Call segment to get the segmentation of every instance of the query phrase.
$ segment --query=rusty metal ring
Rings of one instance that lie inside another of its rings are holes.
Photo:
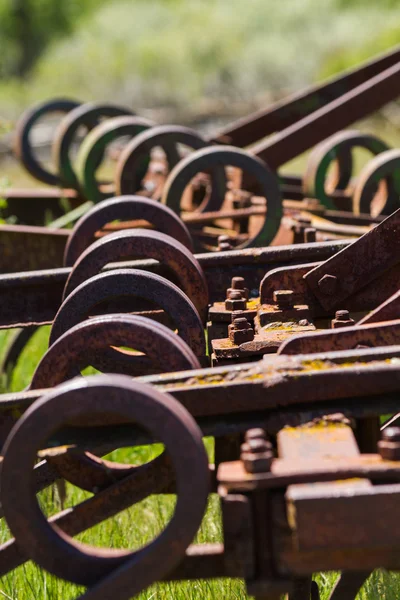
[[[29,389],[37,389],[53,387],[68,379],[73,368],[75,377],[77,367],[83,368],[91,364],[96,353],[111,346],[127,346],[144,353],[151,361],[155,365],[164,372],[168,372],[200,368],[200,364],[193,352],[184,341],[165,326],[141,316],[125,314],[112,314],[93,318],[74,326],[56,340],[49,348],[41,360],[34,373]],[[121,369],[127,369],[126,374],[133,375],[129,370],[129,362],[122,360],[118,363],[105,365],[108,373],[116,372],[121,373]]]
[[[374,217],[379,214],[388,215],[395,211],[399,207],[400,187],[400,149],[392,149],[380,154],[367,163],[361,172],[357,180],[353,195],[353,212],[356,214],[365,213],[369,214],[373,207],[372,203],[374,199],[377,185],[380,181],[384,180],[386,184],[386,191],[384,191],[384,197],[378,198],[384,202],[380,202],[379,211],[372,211]]]
[[[116,192],[120,194],[127,194],[136,193],[140,188],[143,161],[147,164],[152,150],[158,146],[162,147],[166,155],[169,171],[181,160],[177,148],[177,144],[182,144],[196,150],[210,146],[211,145],[193,130],[185,127],[168,125],[154,127],[140,134],[128,143],[121,154],[117,166],[115,182]],[[226,175],[223,167],[215,167],[211,173],[211,196],[197,209],[203,211],[214,210],[213,206],[220,206],[217,197],[218,190],[226,190]]]
[[[6,441],[2,466],[1,501],[7,523],[21,551],[40,566],[57,576],[81,585],[97,586],[87,593],[96,595],[101,592],[105,598],[122,597],[122,589],[132,597],[168,572],[179,563],[197,531],[205,511],[209,489],[208,462],[200,430],[192,417],[173,397],[150,386],[121,375],[106,376],[102,375],[79,380],[74,380],[57,388],[32,405],[15,426]],[[150,432],[154,438],[164,443],[171,458],[176,475],[177,501],[172,519],[157,539],[138,551],[95,549],[75,541],[55,526],[50,524],[41,511],[37,500],[33,493],[33,469],[38,451],[54,433],[67,423],[95,423],[104,418],[104,414],[112,415],[114,420],[124,423],[136,423]],[[124,570],[117,571],[123,564]]]
[[[110,118],[125,115],[135,115],[130,110],[114,105],[86,103],[69,112],[62,120],[57,129],[54,138],[52,146],[52,157],[63,186],[79,190],[79,183],[72,164],[71,147],[78,129],[83,126],[87,127],[90,130],[99,124],[102,118]]]
[[[207,283],[202,269],[196,258],[185,246],[166,234],[155,231],[138,229],[113,232],[98,240],[88,247],[80,256],[71,271],[66,283],[63,294],[63,300],[79,285],[94,275],[98,274],[106,264],[125,259],[154,259],[167,266],[173,273],[179,282],[181,288],[192,301],[205,324],[208,310],[208,292]]]
[[[114,194],[102,192],[96,179],[96,172],[106,147],[111,142],[122,136],[134,136],[153,125],[151,121],[143,118],[132,116],[120,116],[111,118],[94,128],[85,138],[79,149],[77,157],[77,174],[79,183],[83,193],[87,199],[96,203],[109,197]]]
[[[95,233],[110,222],[117,220],[146,220],[157,229],[175,239],[191,251],[193,250],[193,243],[189,232],[185,224],[172,210],[165,206],[140,196],[122,196],[103,201],[92,208],[76,223],[67,241],[64,254],[64,266],[72,266],[81,254],[95,239]]]
[[[250,173],[256,180],[260,188],[259,195],[267,197],[267,214],[261,230],[251,239],[236,248],[268,246],[274,238],[279,228],[283,212],[282,203],[278,180],[275,175],[262,160],[238,148],[226,146],[213,146],[195,152],[182,160],[174,167],[166,182],[162,199],[162,203],[167,205],[180,215],[180,204],[183,193],[186,187],[197,173],[219,166],[220,167],[233,166]],[[225,190],[218,190],[218,205],[212,210],[219,210],[224,202]]]
[[[54,100],[41,103],[25,111],[19,119],[16,126],[14,141],[14,152],[25,168],[34,178],[47,184],[58,186],[62,184],[61,180],[57,174],[52,173],[43,167],[35,157],[29,137],[33,128],[40,119],[45,115],[58,112],[67,113],[79,106],[79,102],[68,99],[54,99]]]
[[[96,305],[106,300],[111,300],[117,297],[128,296],[127,308],[126,312],[132,312],[132,297],[139,297],[153,302],[159,306],[172,318],[180,334],[198,358],[205,357],[205,341],[203,325],[197,310],[191,301],[175,284],[156,274],[134,269],[117,269],[94,276],[77,287],[65,300],[58,311],[54,319],[50,335],[49,345],[53,344],[57,339],[69,329],[84,319]]]
[[[78,367],[85,367],[88,363],[108,373],[118,373],[133,376],[154,373],[159,368],[160,372],[187,370],[200,368],[200,363],[192,351],[181,338],[162,325],[140,316],[119,314],[96,317],[75,326],[58,339],[48,350],[35,370],[29,389],[37,389],[54,387],[79,373]],[[159,472],[156,484],[153,476],[149,478],[148,485],[141,484],[141,499],[167,484],[171,479],[172,473],[165,453],[150,462],[140,466],[121,464],[102,459],[88,452],[80,454],[74,453],[47,458],[59,475],[74,485],[91,492],[96,489],[101,489],[125,476],[134,472],[139,476]],[[145,357],[134,356],[121,353],[117,361],[102,351],[111,346],[131,346],[144,353]],[[143,360],[136,360],[145,358],[147,370],[143,373]],[[132,366],[139,366],[139,372],[132,370]]]
[[[303,191],[305,196],[318,199],[327,209],[345,209],[350,210],[349,206],[338,203],[326,190],[326,179],[329,167],[333,161],[337,161],[338,179],[336,183],[335,189],[345,189],[350,182],[353,165],[351,150],[355,147],[360,147],[368,150],[373,154],[378,154],[388,149],[388,146],[381,140],[375,136],[362,133],[356,130],[341,131],[316,146],[312,152],[310,153],[303,178]]]

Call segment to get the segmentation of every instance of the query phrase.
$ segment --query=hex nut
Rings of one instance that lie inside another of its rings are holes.
[[[228,292],[228,297],[225,301],[225,306],[226,310],[236,311],[239,310],[246,310],[246,299],[242,298],[241,293],[236,290]]]
[[[378,451],[381,457],[386,460],[391,460],[395,461],[400,460],[400,442],[392,442],[384,440],[378,441]]]
[[[335,318],[331,320],[331,327],[334,329],[338,328],[347,327],[355,324],[355,321],[351,318],[348,310],[338,310],[335,314]]]

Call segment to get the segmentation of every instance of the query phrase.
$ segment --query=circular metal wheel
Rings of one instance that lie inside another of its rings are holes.
[[[195,150],[201,149],[211,145],[193,130],[185,127],[175,126],[157,126],[140,134],[128,143],[121,154],[117,166],[115,182],[116,192],[120,194],[133,194],[141,190],[141,185],[143,166],[149,163],[151,152],[155,147],[163,147],[170,172],[181,159],[177,148],[177,144],[183,144]],[[211,194],[201,205],[198,210],[204,211],[211,210],[220,205],[218,198],[218,189],[225,194],[226,186],[226,179],[224,167],[216,166],[211,173]]]
[[[62,183],[66,187],[79,189],[79,182],[73,167],[71,153],[71,147],[74,141],[76,134],[80,127],[84,126],[90,130],[99,124],[103,118],[110,118],[125,115],[133,115],[132,111],[128,109],[112,105],[104,105],[91,103],[87,103],[77,107],[68,113],[62,120],[56,131],[52,146],[52,152],[53,160]]]
[[[76,223],[68,239],[64,254],[64,266],[72,266],[84,250],[95,241],[95,234],[103,227],[114,220],[144,220],[148,222],[158,230],[170,236],[182,244],[192,252],[193,246],[190,234],[186,226],[172,210],[167,207],[148,199],[138,196],[122,196],[103,201],[92,208]]]
[[[30,389],[37,389],[53,387],[79,374],[79,369],[86,367],[89,363],[103,372],[125,374],[132,376],[161,372],[200,369],[200,363],[186,343],[167,328],[146,318],[135,315],[118,315],[97,317],[79,324],[69,330],[50,347],[39,364],[33,376]],[[78,454],[75,452],[47,458],[60,477],[81,488],[91,492],[107,487],[123,477],[134,474],[137,479],[137,485],[132,503],[141,501],[142,499],[163,489],[173,480],[173,473],[167,456],[163,453],[148,463],[138,466],[121,464],[102,459],[88,452]],[[116,360],[104,351],[111,346],[130,346],[144,353],[145,356],[134,356],[121,352]]]
[[[380,154],[367,163],[361,172],[357,180],[353,195],[353,213],[358,214],[363,213],[372,214],[372,216],[383,215],[388,215],[395,211],[399,207],[400,187],[400,149],[392,149]]]
[[[317,198],[327,209],[351,210],[351,204],[334,198],[334,190],[345,190],[350,183],[353,170],[352,150],[357,147],[366,149],[375,155],[387,150],[388,146],[377,137],[354,130],[339,132],[316,146],[310,154],[303,178],[303,192],[306,197]],[[334,160],[336,164],[336,169],[333,178],[328,178],[328,170]]]
[[[179,281],[179,285],[196,307],[204,323],[206,322],[208,309],[208,292],[207,283],[202,268],[194,256],[184,245],[165,234],[149,230],[137,229],[114,232],[96,241],[83,252],[74,265],[64,288],[63,300],[84,281],[99,273],[105,265],[125,259],[154,259],[167,266]]]
[[[163,325],[141,316],[125,314],[113,314],[93,318],[72,327],[52,344],[42,358],[34,373],[29,389],[37,389],[53,387],[74,376],[79,375],[79,370],[95,363],[98,368],[98,353],[112,346],[127,346],[144,353],[154,367],[147,372],[170,372],[200,368],[200,364],[193,352],[183,340]],[[118,362],[104,360],[102,367],[109,373],[113,372],[131,375],[143,375],[143,372],[132,373],[131,362],[123,359],[132,354],[121,353]],[[101,360],[106,355],[100,353]]]
[[[179,162],[171,172],[166,182],[161,203],[169,206],[175,213],[180,214],[180,205],[183,192],[194,176],[203,171],[217,167],[233,166],[251,174],[259,185],[259,195],[267,198],[268,211],[263,226],[256,235],[238,248],[267,246],[274,238],[279,228],[283,212],[281,195],[280,193],[278,179],[262,160],[238,148],[226,146],[213,146],[195,152]],[[212,210],[220,210],[225,199],[225,189],[217,188],[217,195],[218,203]]]
[[[146,119],[133,116],[120,116],[109,119],[103,123],[94,128],[85,138],[79,149],[77,157],[77,174],[80,187],[86,198],[96,203],[113,195],[113,193],[107,193],[101,190],[96,179],[96,171],[101,161],[107,146],[113,141],[121,137],[126,136],[132,137],[151,127],[153,123]],[[143,177],[147,169],[147,165],[142,176]]]
[[[14,141],[14,152],[25,168],[34,178],[44,183],[56,186],[61,186],[62,182],[58,175],[47,170],[44,166],[40,164],[34,153],[30,140],[30,134],[33,128],[43,116],[53,113],[67,113],[79,106],[79,102],[68,99],[55,99],[37,105],[25,111],[17,122]]]
[[[84,595],[93,598],[100,597],[120,599],[133,596],[167,573],[179,563],[197,531],[205,511],[209,489],[208,462],[200,430],[192,417],[173,397],[150,386],[121,375],[103,375],[69,382],[57,388],[34,403],[17,423],[6,441],[2,466],[1,501],[6,521],[22,553],[40,566],[57,576],[81,585],[95,586]],[[161,534],[147,546],[136,551],[97,549],[77,542],[46,520],[33,493],[33,469],[39,449],[43,447],[48,439],[66,424],[95,425],[108,420],[109,416],[115,422],[136,424],[150,432],[153,438],[164,443],[172,462],[176,476],[177,500],[173,517]]]
[[[176,285],[162,277],[153,273],[132,269],[117,269],[108,272],[102,273],[91,278],[78,286],[63,302],[54,319],[50,335],[50,346],[69,329],[86,318],[97,305],[106,301],[111,302],[117,298],[126,297],[122,312],[132,312],[133,308],[132,298],[140,298],[152,302],[163,309],[170,316],[177,328],[179,334],[186,342],[200,360],[205,356],[206,351],[203,325],[197,310],[191,301]]]

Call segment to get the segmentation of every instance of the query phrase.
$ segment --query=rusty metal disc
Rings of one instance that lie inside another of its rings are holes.
[[[208,462],[200,431],[193,418],[173,397],[150,386],[121,375],[107,376],[103,375],[69,382],[57,388],[30,407],[13,429],[4,447],[4,459],[2,465],[1,500],[5,518],[21,552],[54,575],[81,585],[93,586],[94,597],[117,598],[132,597],[168,572],[178,564],[200,525],[206,506],[209,488]],[[149,431],[154,438],[164,443],[171,458],[176,476],[177,501],[173,518],[157,539],[138,551],[96,549],[75,541],[55,526],[50,524],[41,511],[33,489],[33,469],[39,449],[45,445],[48,438],[68,423],[95,423],[106,414],[123,423],[135,423]]]
[[[328,170],[333,161],[336,161],[337,167],[336,179],[332,187],[336,190],[345,190],[350,183],[353,169],[352,149],[359,147],[368,150],[373,154],[378,154],[388,149],[387,145],[381,140],[375,136],[362,133],[356,130],[338,132],[316,146],[309,156],[303,178],[303,190],[305,197],[317,198],[327,209],[350,210],[351,206],[347,203],[339,205],[327,188]]]
[[[99,316],[83,322],[70,329],[49,348],[36,369],[29,389],[41,389],[53,387],[79,374],[79,370],[90,364],[103,372],[125,374],[132,376],[162,372],[188,370],[200,368],[200,363],[186,343],[162,324],[155,323],[149,319],[135,315],[118,315]],[[117,463],[102,459],[88,452],[78,454],[73,453],[47,458],[58,475],[74,485],[91,492],[97,489],[101,489],[123,477],[134,472],[143,480],[138,491],[140,500],[166,485],[173,477],[168,460],[164,453],[148,463],[138,466]],[[111,346],[127,346],[143,352],[145,357],[119,352],[117,359],[104,351]]]
[[[181,160],[177,147],[178,143],[197,150],[211,145],[195,131],[186,127],[165,125],[154,127],[140,134],[128,143],[121,154],[117,166],[115,182],[116,192],[120,194],[132,194],[140,190],[142,166],[148,163],[151,151],[155,148],[161,146],[165,153],[169,171]],[[211,173],[211,195],[201,207],[202,211],[209,210],[218,202],[216,198],[219,190],[226,190],[226,179],[224,167],[214,167]]]
[[[361,172],[356,183],[353,195],[353,212],[357,215],[361,213],[371,213],[374,217],[380,214],[388,215],[395,211],[399,206],[400,190],[400,149],[393,149],[383,152],[369,161]]]
[[[79,106],[79,102],[73,100],[60,98],[41,103],[25,111],[19,119],[16,125],[14,141],[14,152],[25,168],[34,178],[47,184],[58,186],[63,184],[57,173],[52,173],[41,164],[35,156],[30,139],[30,134],[33,128],[43,116],[54,113],[67,113]]]
[[[95,239],[95,233],[110,222],[117,220],[143,220],[147,221],[158,230],[172,237],[192,251],[193,247],[191,236],[186,226],[172,210],[165,206],[140,196],[121,196],[101,202],[89,210],[76,224],[71,232],[66,245],[64,255],[64,266],[72,266],[81,254]]]
[[[159,371],[170,372],[200,368],[200,364],[193,352],[183,340],[163,325],[141,316],[125,314],[115,314],[96,317],[75,325],[53,343],[42,358],[34,373],[29,389],[37,389],[54,387],[69,378],[72,370],[74,376],[79,373],[79,369],[83,368],[96,361],[96,354],[101,351],[111,346],[126,346],[142,352],[148,357],[155,368],[152,372]],[[112,364],[105,364],[108,374],[113,372],[138,375],[141,373],[131,373],[129,367],[130,361],[124,361],[122,353],[119,362]],[[124,354],[128,358],[132,358],[132,354]]]
[[[137,229],[114,232],[96,241],[83,252],[74,265],[64,288],[63,301],[79,285],[94,275],[98,274],[106,264],[126,259],[145,259],[152,258],[169,267],[179,282],[180,287],[192,301],[205,324],[208,308],[208,292],[207,283],[202,268],[194,256],[184,245],[165,234],[156,231]]]
[[[109,193],[101,190],[96,179],[96,172],[106,147],[113,141],[121,137],[126,136],[132,137],[154,125],[151,121],[143,118],[132,116],[121,116],[111,118],[94,128],[85,138],[79,149],[77,157],[77,174],[79,183],[83,193],[87,199],[96,202],[103,200],[113,195],[111,191]]]
[[[269,245],[278,231],[283,213],[281,196],[277,177],[262,160],[238,148],[226,146],[212,146],[195,152],[182,160],[174,167],[166,182],[161,203],[168,205],[176,214],[180,214],[180,204],[184,190],[196,174],[217,167],[225,167],[230,166],[238,168],[251,175],[255,180],[259,187],[258,195],[266,197],[268,206],[266,218],[261,229],[254,237],[237,248],[254,246],[259,247]],[[216,205],[212,210],[220,210],[225,199],[225,189],[217,188]]]
[[[71,147],[74,141],[76,134],[80,127],[84,126],[90,130],[99,124],[103,118],[110,118],[125,115],[134,115],[131,110],[114,105],[86,103],[69,112],[62,120],[57,129],[54,138],[52,146],[52,157],[61,181],[64,186],[70,188],[79,189],[79,182],[73,167],[71,153]]]
[[[140,298],[152,302],[161,308],[171,317],[180,335],[194,352],[197,357],[201,358],[205,356],[205,341],[203,325],[198,312],[192,302],[175,284],[156,274],[134,269],[116,269],[93,277],[81,284],[68,296],[61,306],[56,315],[51,329],[49,345],[53,344],[62,334],[75,325],[86,318],[97,305],[106,301],[111,302],[117,298],[124,297],[124,309],[119,312],[132,312],[134,307],[133,298]],[[107,312],[115,312],[115,307]]]

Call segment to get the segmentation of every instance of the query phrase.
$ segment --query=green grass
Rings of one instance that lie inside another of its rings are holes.
[[[136,549],[147,543],[159,533],[167,522],[174,508],[174,496],[160,495],[150,497],[113,518],[81,534],[77,539],[83,542],[102,547]],[[84,590],[79,587],[58,579],[40,569],[31,563],[26,563],[0,580],[0,599],[25,600],[71,600],[78,597]],[[188,583],[172,583],[155,585],[140,594],[139,598],[143,600],[159,599],[195,600],[219,600],[223,598],[242,600],[248,599],[243,581],[237,579],[233,580],[219,579],[211,581],[195,581]],[[27,386],[35,368],[48,343],[49,327],[42,327],[35,335],[23,353],[8,386],[3,383],[3,389],[20,390]],[[358,600],[397,600],[399,596],[400,576],[382,571],[376,571],[368,580],[358,596]],[[222,541],[222,533],[219,502],[216,495],[212,495],[201,527],[195,539],[196,543],[213,543]],[[128,448],[118,450],[109,455],[110,459],[120,462],[137,464],[148,461],[160,452],[160,446]],[[60,504],[55,490],[49,489],[41,493],[39,497],[42,508],[46,516],[60,511]],[[321,591],[321,600],[327,600],[333,585],[337,577],[337,573],[324,573],[316,576]],[[75,505],[91,495],[69,484],[68,483],[66,507]],[[0,521],[0,542],[6,541],[10,535],[5,522]],[[213,439],[206,439],[205,443],[211,462],[213,459]],[[8,332],[0,332],[0,347],[4,348]]]

